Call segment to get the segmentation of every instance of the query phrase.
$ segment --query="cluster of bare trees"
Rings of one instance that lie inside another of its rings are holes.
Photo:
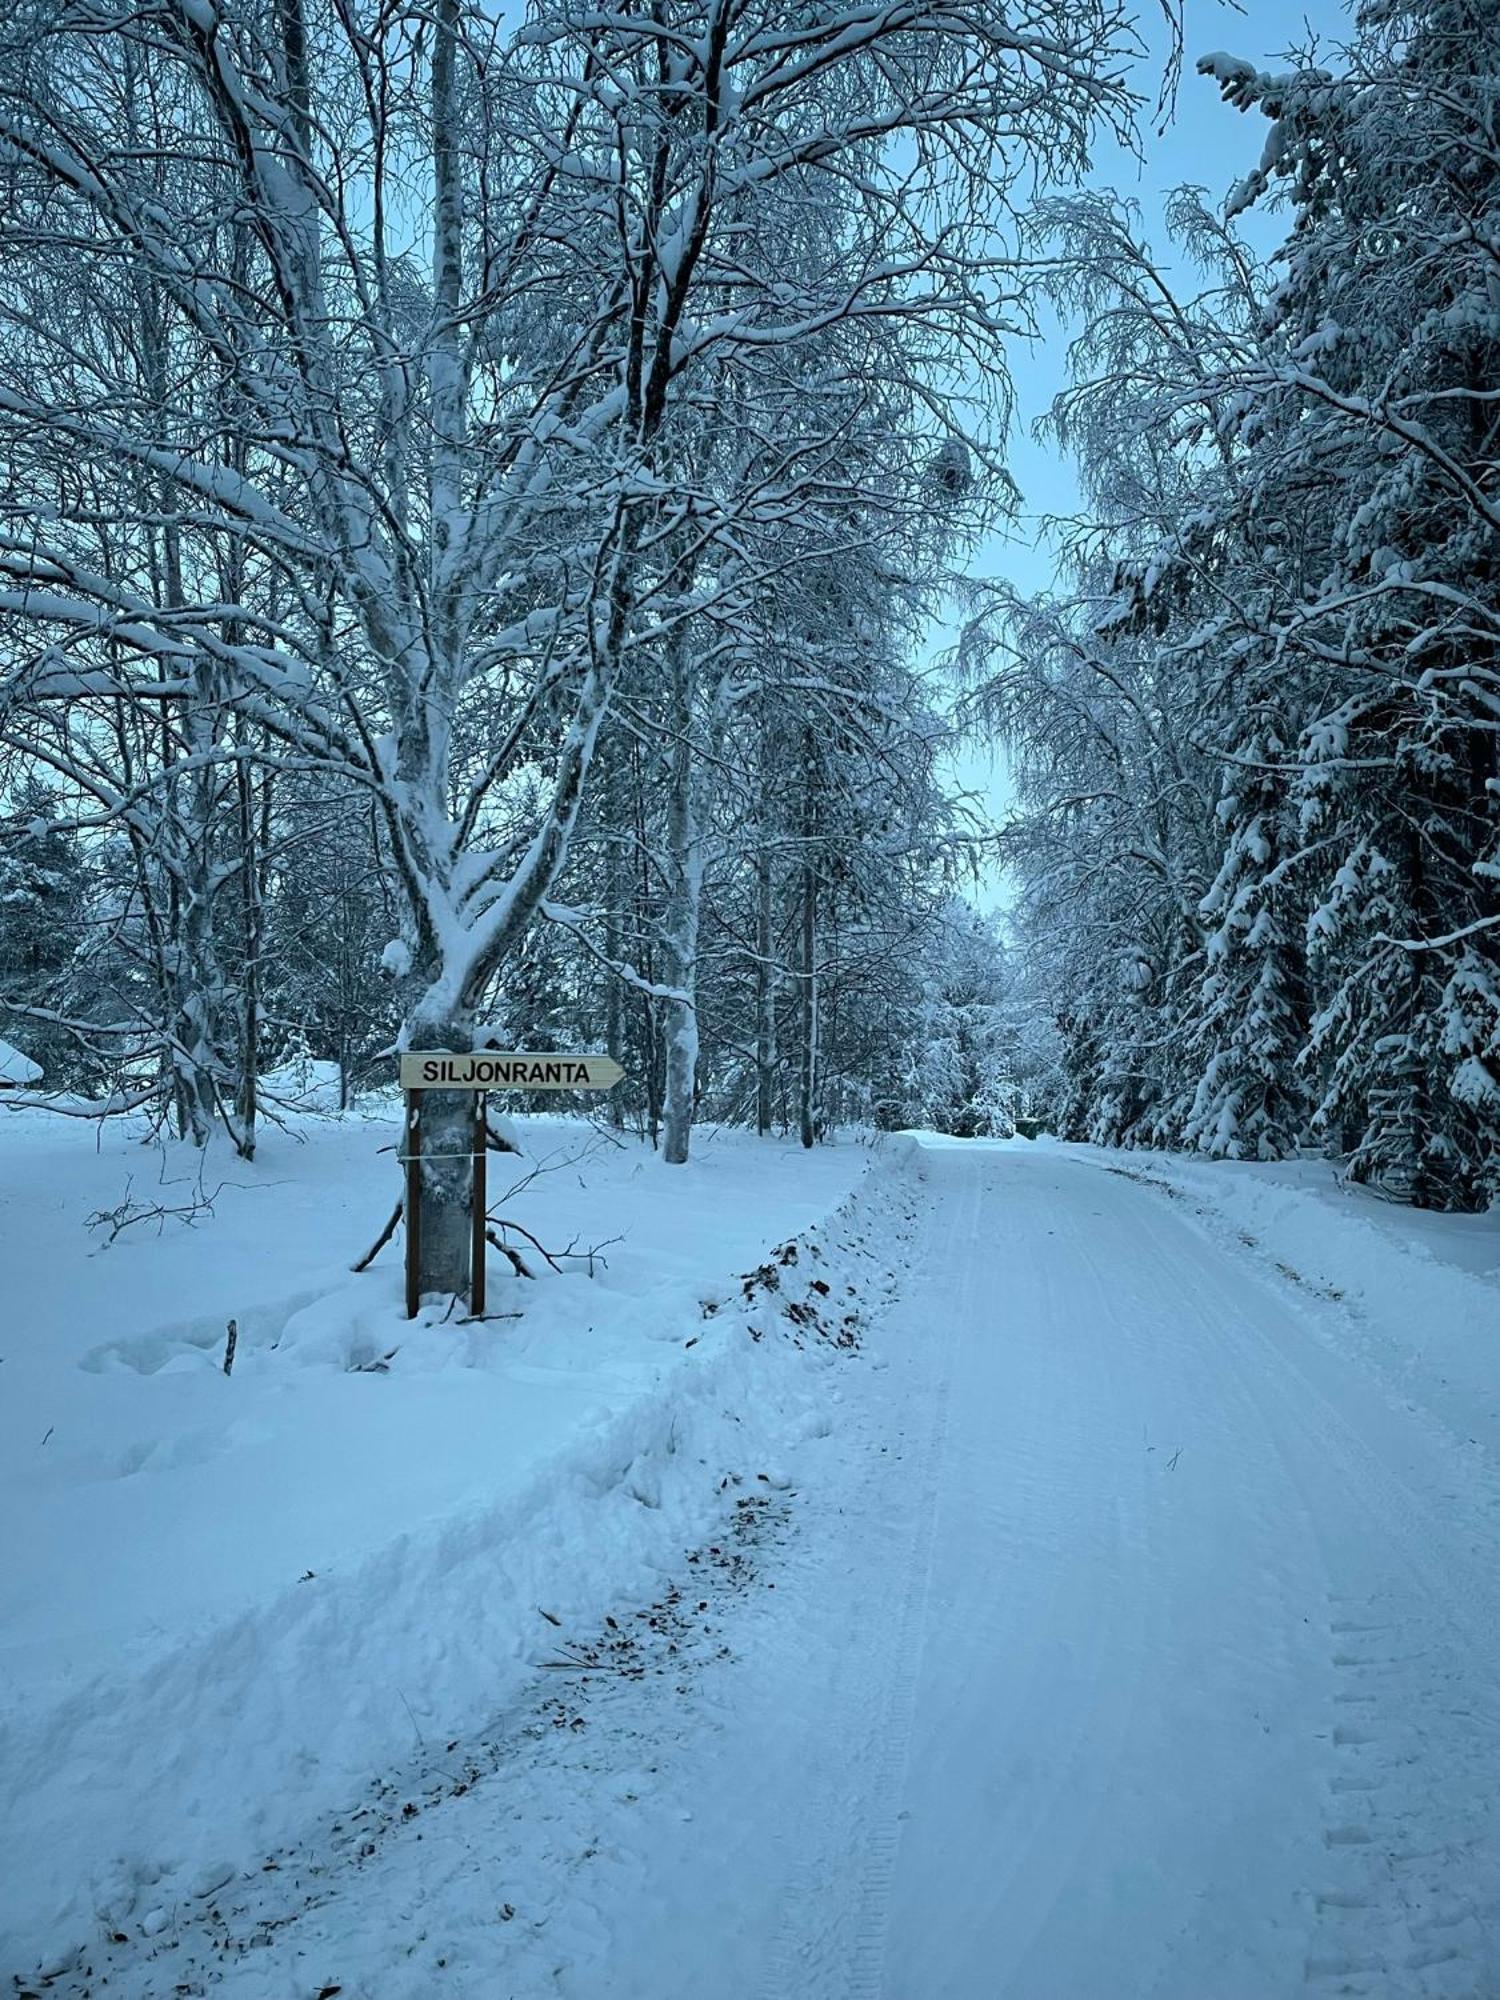
[[[949,565],[998,497],[990,446],[1004,413],[1003,341],[1027,310],[1012,221],[1036,177],[1075,175],[1099,122],[1128,126],[1129,20],[1116,0],[669,0],[601,7],[537,0],[523,17],[447,0],[20,0],[0,30],[0,618],[0,725],[13,853],[65,833],[82,843],[91,882],[72,1001],[32,1015],[114,1070],[121,1101],[167,1090],[184,1131],[253,1145],[260,1052],[296,1027],[298,952],[323,966],[319,1035],[369,1014],[368,930],[380,927],[393,1023],[406,1043],[463,1048],[527,986],[521,956],[542,926],[600,972],[616,1041],[642,1007],[652,1117],[681,1158],[699,1082],[699,977],[732,923],[737,976],[754,988],[754,1097],[770,1120],[789,1011],[798,1014],[798,1122],[816,1124],[824,975],[903,947],[897,936],[830,943],[833,922],[898,903],[939,851],[930,710],[900,652]],[[451,1286],[465,1259],[465,1101],[433,1095],[422,1248],[431,1286]]]

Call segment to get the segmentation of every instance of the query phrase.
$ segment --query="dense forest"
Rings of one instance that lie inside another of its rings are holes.
[[[1273,1160],[1315,1143],[1346,1159],[1351,1176],[1423,1207],[1484,1208],[1500,1188],[1500,16],[1486,0],[1381,1],[1361,8],[1354,40],[1333,67],[1308,61],[1274,76],[1219,54],[1198,65],[1263,129],[1227,202],[1183,190],[1170,210],[1178,263],[1204,272],[1195,296],[1172,284],[1117,198],[1093,194],[1045,205],[1034,219],[1059,301],[1078,318],[1071,384],[1049,419],[1059,449],[1078,454],[1088,504],[1066,531],[1067,581],[1041,603],[993,594],[965,638],[984,709],[1012,745],[1021,805],[1006,842],[1025,889],[1019,922],[1062,1040],[1058,1127],[1073,1137]],[[1270,201],[1287,223],[1283,247],[1263,266],[1236,231],[1237,216]]]
[[[0,27],[0,759],[0,1023],[79,1112],[135,1108],[199,1143],[220,1128],[248,1155],[289,1059],[335,1062],[349,1093],[391,1080],[395,1046],[607,1048],[629,1073],[608,1110],[683,1160],[698,1116],[818,1137],[841,1122],[1006,1133],[1023,1111],[1074,1137],[1271,1159],[1316,1143],[1388,1193],[1429,1206],[1482,1207],[1500,1183],[1500,603],[1500,21],[1482,0],[1365,5],[1342,53],[1268,75],[1222,55],[1201,65],[1243,112],[1248,173],[1230,193],[1181,192],[1170,222],[1202,290],[1169,282],[1116,196],[1078,191],[1099,135],[1147,146],[1153,86],[1114,0],[877,7],[710,0],[597,10],[538,0],[521,26],[455,0],[425,10],[333,0],[25,0]],[[1077,335],[1050,434],[1080,465],[1087,506],[1062,532],[1057,587],[1032,601],[982,581],[985,546],[1017,502],[1005,470],[1010,354],[1049,301]],[[1018,798],[998,831],[951,784],[953,747],[978,732],[1006,744]],[[963,899],[999,856],[1018,892],[1007,936]],[[1263,266],[1235,225],[1257,203],[1285,219],[1285,248]],[[461,1171],[431,1167],[433,1202],[459,1216]],[[460,1248],[433,1228],[433,1273]]]
[[[222,1125],[247,1155],[270,1099],[261,1079],[299,1052],[337,1063],[354,1086],[392,1077],[392,1047],[607,1046],[631,1077],[614,1104],[682,1161],[699,1110],[817,1136],[835,1119],[939,1116],[939,1095],[1006,1113],[987,1073],[999,961],[953,893],[981,833],[941,786],[942,688],[915,665],[921,633],[1005,499],[1006,342],[1024,275],[1017,223],[1033,178],[1076,180],[1096,129],[1131,130],[1128,20],[1114,4],[807,6],[736,0],[597,10],[544,0],[519,22],[455,0],[428,9],[322,0],[28,0],[0,29],[0,153],[8,212],[0,277],[0,442],[4,479],[5,1026],[85,1103],[146,1109],[198,1142]],[[467,1100],[436,1091],[426,1108],[424,1257],[437,1284],[466,1257]]]

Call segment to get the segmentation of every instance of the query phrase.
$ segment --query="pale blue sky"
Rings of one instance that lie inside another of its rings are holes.
[[[1264,142],[1265,120],[1224,105],[1215,84],[1194,71],[1197,57],[1221,49],[1271,68],[1289,48],[1305,46],[1313,35],[1330,50],[1349,34],[1350,11],[1336,0],[1250,0],[1240,9],[1220,0],[1187,0],[1185,54],[1174,116],[1162,134],[1147,133],[1142,161],[1112,144],[1099,147],[1089,184],[1112,188],[1140,205],[1145,231],[1168,268],[1173,264],[1162,212],[1169,191],[1186,183],[1203,186],[1215,202],[1257,162]],[[1040,525],[1044,516],[1071,512],[1078,498],[1072,465],[1032,437],[1030,428],[1065,382],[1067,329],[1056,325],[1034,346],[1017,348],[1011,361],[1020,412],[1008,462],[1025,501],[1012,535],[981,549],[973,566],[978,573],[1005,576],[1027,591],[1045,588],[1053,576],[1053,560]],[[959,784],[987,795],[993,813],[1003,813],[1009,792],[1001,761],[978,751],[962,759],[954,771]],[[1141,0],[1141,27],[1154,35],[1155,66],[1142,66],[1139,93],[1154,96],[1167,43],[1149,0]],[[1267,252],[1282,238],[1283,226],[1276,214],[1254,211],[1242,225]],[[990,882],[982,901],[1002,905],[1007,900],[1003,881]],[[1191,273],[1183,272],[1184,288],[1191,287]]]

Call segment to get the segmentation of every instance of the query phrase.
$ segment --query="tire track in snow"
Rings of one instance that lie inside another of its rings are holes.
[[[1500,1594],[1495,1563],[1485,1560],[1488,1523],[1442,1517],[1372,1447],[1308,1371],[1337,1366],[1304,1323],[1312,1307],[1258,1270],[1250,1285],[1278,1309],[1258,1315],[1242,1300],[1219,1302],[1228,1360],[1303,1507],[1329,1583],[1323,1607],[1331,1688],[1319,1752],[1328,1764],[1323,1836],[1329,1875],[1308,1891],[1315,1934],[1304,1960],[1305,1983],[1315,1993],[1415,2000],[1492,2000],[1500,1973],[1500,1843],[1495,1797],[1500,1764],[1500,1718],[1484,1702],[1500,1668]],[[1309,1343],[1301,1359],[1268,1329],[1289,1320]],[[1196,1262],[1177,1254],[1180,1283],[1204,1291]],[[1457,1530],[1465,1524],[1476,1537],[1466,1550]]]
[[[1261,1395],[1281,1400],[1285,1424],[1301,1431],[1309,1452],[1287,1462],[1295,1478],[1317,1463],[1325,1504],[1315,1512],[1332,1581],[1327,1619],[1330,1666],[1341,1684],[1331,1698],[1327,1737],[1333,1751],[1325,1837],[1334,1884],[1317,1895],[1317,1915],[1334,1948],[1310,1953],[1306,1975],[1323,1991],[1467,2000],[1490,2000],[1500,1965],[1494,1920],[1500,1901],[1495,1784],[1500,1768],[1500,1718],[1484,1711],[1500,1665],[1493,1636],[1500,1622],[1486,1579],[1471,1572],[1458,1589],[1440,1582],[1428,1558],[1454,1559],[1452,1524],[1437,1521],[1303,1378],[1296,1389],[1269,1369],[1261,1377]]]
[[[941,1360],[948,1421],[914,1478],[915,1454],[888,1483],[904,1521],[900,1560],[880,1558],[908,1587],[879,1597],[916,1612],[915,1643],[905,1620],[884,1661],[860,1653],[820,1704],[826,1742],[808,1785],[814,1836],[803,1835],[772,1961],[768,2000],[912,2000],[971,1991],[964,1966],[995,1897],[1011,1914],[984,1993],[1034,1994],[1028,1948],[1073,1893],[1114,1807],[1118,1771],[1132,1766],[1148,1675],[1146,1572],[1151,1510],[1162,1492],[1140,1449],[1118,1437],[1120,1412],[1139,1409],[1141,1362],[1112,1310],[1116,1247],[1093,1242],[1093,1203],[1061,1199],[1051,1180],[1016,1180],[1016,1163],[977,1148],[932,1158],[933,1220],[920,1247],[900,1336],[909,1353],[907,1396],[938,1373],[916,1303],[931,1299],[949,1336]],[[973,1839],[947,1812],[970,1810],[991,1783],[1016,1794],[986,1830],[994,1862],[975,1876]],[[953,1860],[976,1897],[934,1894],[933,1853]],[[927,1760],[954,1778],[967,1807],[933,1783]],[[1065,1167],[1069,1198],[1093,1179]],[[996,1699],[972,1708],[993,1667]],[[867,1549],[857,1550],[862,1575],[880,1574]],[[923,1761],[914,1763],[913,1724],[920,1716]],[[1104,1471],[1094,1446],[1114,1430]],[[866,1735],[859,1719],[873,1712],[879,1724]],[[1035,1767],[1013,1786],[1012,1767]]]
[[[907,1478],[915,1473],[918,1498],[898,1533],[895,1639],[886,1647],[875,1619],[856,1637],[859,1686],[835,1691],[806,1795],[822,1833],[814,1853],[796,1852],[782,1902],[782,1917],[771,1945],[764,2000],[881,2000],[892,1884],[901,1837],[900,1802],[910,1760],[920,1658],[927,1627],[936,1516],[961,1315],[953,1312],[944,1323],[924,1421],[900,1432],[913,1451],[899,1459]],[[927,1224],[912,1247],[912,1267],[919,1270],[935,1255],[951,1254],[961,1226],[949,1201],[934,1202],[929,1191]],[[928,1355],[906,1357],[901,1376],[918,1380],[931,1369]],[[962,1226],[968,1231],[977,1223],[980,1185],[973,1181]],[[845,1840],[866,1828],[865,1853],[857,1860],[847,1854]],[[848,1723],[865,1724],[852,1745]],[[873,1476],[891,1483],[894,1467],[877,1472]],[[915,1177],[926,1188],[929,1170],[921,1168]],[[851,1798],[848,1777],[861,1772]],[[831,1849],[824,1843],[829,1829],[837,1829]]]
[[[1318,1897],[1318,1912],[1331,1944],[1308,1958],[1307,1981],[1318,1990],[1375,1996],[1395,1990],[1414,1995],[1480,1996],[1494,1991],[1482,1967],[1489,1952],[1478,1902],[1455,1884],[1484,1835],[1481,1825],[1463,1829],[1475,1806],[1451,1770],[1435,1778],[1432,1753],[1443,1735],[1444,1704],[1462,1683],[1463,1664],[1432,1630],[1431,1607],[1383,1587],[1361,1595],[1331,1597],[1329,1627],[1332,1663],[1343,1684],[1332,1700],[1337,1713],[1329,1732],[1340,1768],[1331,1776],[1327,1839],[1333,1884]]]
[[[902,1837],[901,1802],[911,1762],[920,1660],[928,1630],[939,1494],[949,1423],[953,1377],[960,1330],[970,1314],[951,1313],[944,1333],[930,1428],[923,1444],[921,1491],[887,1692],[887,1707],[880,1738],[886,1750],[869,1803],[871,1834],[860,1882],[855,1945],[846,1988],[847,2000],[884,2000],[884,1978],[896,1860]],[[974,1175],[962,1221],[949,1203],[948,1247],[977,1230],[982,1182]]]
[[[1497,1667],[1494,1646],[1478,1641],[1471,1609],[1424,1571],[1423,1551],[1446,1550],[1451,1538],[1435,1520],[1421,1527],[1412,1497],[1340,1421],[1319,1423],[1287,1408],[1324,1468],[1317,1478],[1326,1498],[1317,1515],[1331,1581],[1326,1617],[1330,1666],[1336,1682],[1323,1735],[1332,1753],[1324,1834],[1330,1880],[1313,1894],[1321,1940],[1304,1967],[1309,1985],[1319,1991],[1428,2000],[1490,2000],[1500,1966],[1494,1920],[1500,1901],[1495,1783],[1500,1764],[1500,1722],[1482,1713]],[[1346,1495],[1342,1509],[1328,1495],[1336,1484]]]
[[[976,1378],[964,1422],[995,1427],[982,1457],[995,1461],[1010,1588],[982,1587],[1005,1658],[995,1663],[1010,1700],[999,1699],[987,1724],[1004,1763],[1030,1765],[1036,1745],[1054,1773],[1049,1786],[1027,1785],[1025,1825],[1008,1820],[1012,1851],[996,1855],[996,1880],[1010,1907],[1003,1960],[994,1959],[995,1992],[1029,2000],[1041,1971],[1031,1953],[1055,1916],[1075,1895],[1088,1850],[1109,1813],[1113,1787],[1136,1734],[1146,1693],[1150,1596],[1139,1584],[1151,1567],[1146,1452],[1120,1451],[1120,1433],[1130,1428],[1139,1362],[1118,1311],[1120,1272],[1093,1232],[1097,1214],[1087,1200],[1059,1199],[1055,1182],[1015,1180],[1013,1162],[996,1161],[987,1192],[1005,1220],[986,1245],[1004,1259],[1011,1281],[999,1310],[992,1283],[973,1286],[968,1313],[977,1343],[969,1356]],[[933,1957],[924,1944],[909,1960],[900,2000],[924,2000]],[[1095,1450],[1105,1412],[1116,1432],[1104,1472]],[[1048,1548],[1045,1588],[1038,1591],[1031,1543]],[[907,1912],[908,1931],[918,1938],[927,1920],[917,1898]],[[988,1471],[977,1451],[969,1459],[970,1478],[982,1486]],[[993,1373],[996,1348],[1006,1357]]]
[[[1080,1193],[1076,1163],[1062,1159],[1054,1199],[1073,1227],[1053,1257],[1056,1293],[1096,1334],[1082,1357],[1104,1380],[1094,1417],[1140,1434],[1140,1451],[1132,1456],[1116,1436],[1098,1477],[1117,1482],[1122,1519],[1129,1531],[1119,1554],[1119,1595],[1098,1598],[1098,1626],[1109,1633],[1108,1672],[1127,1678],[1126,1704],[1116,1701],[1107,1733],[1098,1714],[1087,1717],[1094,1764],[1089,1816],[1101,1838],[1072,1840],[1073,1872],[1059,1879],[1050,1907],[1058,1922],[995,1990],[1013,2000],[1075,1992],[1049,1984],[1048,1945],[1098,1890],[1090,1871],[1120,1867],[1117,1783],[1138,1784],[1142,1763],[1155,1770],[1159,1787],[1140,1799],[1139,1854],[1169,1877],[1184,1919],[1152,1929],[1125,1903],[1116,1907],[1122,1949],[1107,1971],[1111,1992],[1173,2000],[1265,2000],[1264,1971],[1249,1972],[1201,1944],[1202,1919],[1225,1906],[1224,1891],[1258,1861],[1253,1826],[1235,1824],[1248,1805],[1263,1817],[1264,1799],[1250,1788],[1242,1801],[1212,1789],[1233,1771],[1223,1752],[1260,1712],[1288,1673],[1280,1642],[1285,1625],[1285,1589],[1266,1500],[1264,1464],[1275,1442],[1256,1402],[1221,1363],[1216,1336],[1222,1302],[1210,1275],[1182,1257],[1172,1214],[1099,1180],[1098,1208]],[[1240,1688],[1204,1662],[1205,1645],[1232,1661],[1244,1637],[1219,1620],[1231,1602],[1257,1632],[1260,1672]],[[1249,1776],[1266,1791],[1265,1750],[1252,1736],[1237,1778]],[[1080,1314],[1080,1280],[1092,1275],[1089,1314]],[[1179,1829],[1154,1853],[1177,1819],[1195,1829],[1187,1840]]]

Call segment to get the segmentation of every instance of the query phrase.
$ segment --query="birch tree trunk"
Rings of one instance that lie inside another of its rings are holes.
[[[811,730],[806,730],[803,743],[803,853],[801,873],[801,961],[799,969],[800,1042],[798,1092],[798,1123],[801,1146],[811,1149],[817,1138],[817,1113],[819,1004],[817,950],[817,906],[818,872],[814,843],[817,830],[815,791],[817,780],[816,745]]]
[[[623,759],[617,745],[608,754],[601,790],[601,824],[604,838],[605,954],[611,966],[618,965],[624,956],[625,922],[629,897],[629,872],[623,843],[630,820],[627,805]],[[625,988],[620,978],[611,974],[606,981],[605,1051],[625,1068]],[[608,1121],[615,1130],[623,1128],[626,1100],[620,1088],[608,1093]]]
[[[254,1158],[258,1107],[260,1008],[261,875],[256,804],[251,768],[242,759],[236,768],[239,820],[242,944],[243,955],[241,1000],[242,1004],[240,1064],[236,1106],[238,1150],[247,1161]]]
[[[168,836],[176,850],[181,902],[174,942],[174,1018],[172,1026],[173,1057],[190,1138],[198,1147],[208,1143],[219,1106],[216,1076],[222,988],[216,942],[218,775],[214,759],[218,714],[211,669],[205,664],[194,671],[194,685],[184,722],[185,747],[192,769],[174,789],[173,820]]]
[[[468,1292],[471,1280],[473,1167],[475,1121],[473,1093],[465,1091],[423,1091],[417,1095],[420,1136],[418,1260],[417,1290],[420,1298],[436,1295],[450,1297]],[[411,1046],[467,1053],[474,1043],[471,1022],[434,1020],[414,1024]]]
[[[756,976],[755,999],[756,1061],[756,1126],[759,1136],[768,1136],[772,1130],[777,1063],[776,1028],[776,986],[772,959],[775,940],[774,919],[774,884],[772,859],[763,845],[756,857]]]
[[[813,1148],[817,1137],[816,1095],[817,1091],[819,1010],[816,919],[817,879],[815,866],[809,863],[804,866],[802,886],[802,959],[799,971],[800,1035],[798,1094],[798,1123],[800,1142],[804,1148]]]
[[[688,623],[684,621],[674,630],[667,649],[669,760],[666,835],[669,887],[664,934],[666,982],[674,993],[664,1004],[665,1084],[663,1111],[663,1153],[668,1164],[683,1164],[688,1159],[698,1056],[696,971],[703,863],[692,744],[694,711]]]

